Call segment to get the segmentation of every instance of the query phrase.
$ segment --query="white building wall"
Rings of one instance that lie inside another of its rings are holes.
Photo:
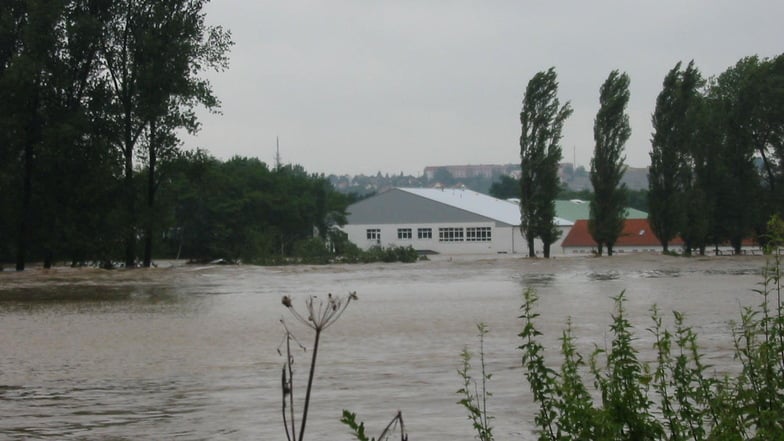
[[[429,250],[441,254],[495,254],[499,253],[528,255],[527,244],[518,227],[506,226],[496,226],[496,222],[467,222],[465,223],[428,223],[406,224],[346,225],[342,228],[347,234],[350,241],[365,251],[375,245],[384,247],[397,246],[410,246],[418,250]],[[467,241],[467,228],[491,228],[491,241]],[[463,241],[440,241],[439,236],[439,228],[463,228]],[[561,254],[561,242],[568,232],[568,227],[562,227],[563,233],[560,239],[551,246],[551,255]],[[418,229],[430,228],[433,236],[429,239],[418,239]],[[398,239],[398,229],[411,229],[411,238]],[[543,256],[543,244],[538,238],[535,242],[535,249],[537,256]],[[379,230],[379,235],[377,239],[367,239],[367,233],[369,229]]]

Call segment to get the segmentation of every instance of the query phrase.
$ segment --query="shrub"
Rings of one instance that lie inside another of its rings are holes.
[[[653,306],[651,310],[652,325],[648,330],[654,337],[655,362],[649,364],[639,360],[631,324],[626,318],[624,292],[614,298],[615,308],[609,331],[611,342],[607,349],[595,348],[587,364],[576,349],[570,318],[561,336],[562,365],[554,370],[546,361],[536,322],[539,316],[535,309],[537,297],[533,289],[525,290],[521,316],[523,327],[520,333],[523,368],[534,398],[540,407],[534,421],[539,441],[586,440],[672,440],[784,440],[784,308],[781,297],[781,261],[780,246],[784,223],[774,218],[767,228],[775,237],[770,239],[772,257],[764,269],[761,287],[755,291],[761,295],[758,306],[742,308],[739,322],[731,325],[738,374],[718,377],[704,361],[697,335],[687,323],[683,314],[674,311],[674,330],[665,329],[659,309]],[[483,338],[488,330],[480,324],[480,352],[482,387],[478,388],[470,373],[471,355],[466,348],[463,353],[463,369],[458,371],[465,385],[459,392],[465,397],[459,403],[467,409],[478,439],[493,440],[488,424],[485,381],[491,377],[484,370]],[[583,380],[587,377],[592,379],[592,389]]]
[[[417,251],[410,246],[405,247],[391,246],[386,248],[379,246],[373,246],[362,254],[361,261],[365,263],[378,262],[385,262],[389,263],[394,262],[402,262],[407,263],[416,262],[419,258]]]
[[[656,361],[653,368],[638,359],[631,325],[625,317],[623,293],[615,298],[615,311],[610,329],[612,340],[609,350],[596,349],[591,356],[589,370],[593,378],[594,395],[588,392],[581,373],[585,368],[582,357],[575,349],[569,321],[561,339],[563,361],[559,372],[547,367],[535,322],[538,316],[534,309],[537,298],[533,290],[526,291],[523,304],[522,359],[528,381],[540,410],[535,420],[540,440],[590,439],[595,440],[767,440],[784,439],[784,316],[781,300],[780,259],[777,254],[774,261],[765,268],[762,287],[756,291],[763,297],[758,307],[743,308],[739,323],[732,329],[735,345],[735,359],[741,362],[737,376],[716,377],[709,373],[710,366],[704,364],[696,333],[686,324],[683,314],[674,311],[674,331],[664,329],[658,309],[654,306],[651,314],[653,325],[649,330],[655,337]]]
[[[294,254],[301,263],[310,264],[326,264],[330,262],[331,258],[331,254],[325,243],[321,238],[314,237],[296,242],[294,249]]]

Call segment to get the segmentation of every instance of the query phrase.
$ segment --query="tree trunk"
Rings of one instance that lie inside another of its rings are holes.
[[[131,268],[135,267],[135,259],[136,261],[135,250],[136,241],[135,234],[135,193],[133,187],[133,176],[132,153],[126,150],[125,157],[125,172],[124,183],[126,211],[125,246],[125,268]]]
[[[133,153],[135,141],[133,130],[133,126],[132,105],[128,96],[128,91],[126,90],[123,97],[124,114],[123,119],[123,147],[122,151],[124,156],[124,191],[126,212],[125,239],[125,252],[124,259],[126,268],[133,268],[136,264],[136,239],[135,226],[136,222],[135,201],[136,194],[134,190],[133,173]],[[127,77],[123,80],[127,87]],[[126,77],[127,73],[122,76]]]
[[[30,108],[30,113],[24,141],[23,187],[22,202],[19,227],[19,235],[17,239],[16,271],[23,271],[25,268],[29,239],[31,219],[33,165],[34,157],[34,146],[40,136],[40,119],[38,114],[39,100],[38,94],[36,91],[31,99]],[[38,86],[38,79],[34,83],[34,87],[37,91]]]
[[[742,243],[742,239],[739,237],[735,237],[731,239],[731,244],[733,248],[733,252],[736,256],[741,254]]]
[[[32,184],[32,175],[33,149],[32,140],[28,138],[24,147],[24,167],[21,219],[19,225],[19,234],[17,238],[16,271],[24,271],[25,267],[27,246],[29,242],[29,233],[31,216]]]
[[[532,237],[527,237],[527,243],[529,252],[529,256],[527,257],[535,257],[534,238]]]
[[[153,211],[155,192],[155,171],[157,159],[156,154],[156,123],[154,120],[150,122],[150,132],[148,150],[149,160],[147,186],[147,210],[145,224],[145,237],[143,265],[146,269],[151,266],[151,262],[153,235],[153,221],[154,211]]]
[[[43,266],[46,269],[51,269],[51,268],[53,264],[53,253],[51,249],[47,247],[45,251],[45,255],[44,259]]]
[[[611,244],[607,244],[607,254],[608,256],[612,256],[613,254],[613,245]]]
[[[543,245],[543,257],[546,258],[550,258],[550,252],[551,244],[547,242],[546,241]]]

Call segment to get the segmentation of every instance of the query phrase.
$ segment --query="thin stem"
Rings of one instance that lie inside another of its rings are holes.
[[[401,441],[405,441],[408,439],[405,431],[404,424],[401,411],[398,411],[396,415],[385,428],[382,432],[378,439],[380,441],[386,439],[388,432],[392,429],[399,423],[400,425]]]
[[[296,434],[295,416],[294,403],[294,393],[293,370],[293,357],[291,354],[290,344],[291,340],[291,336],[287,332],[287,365],[289,373],[289,382],[288,386],[290,403],[291,427],[291,432],[293,437],[293,441],[297,441]],[[288,426],[286,429],[287,433],[289,432]]]
[[[286,365],[282,369],[282,383],[281,381],[282,389],[282,416],[287,439],[288,441],[292,441],[289,430],[288,425],[286,414],[286,396],[288,389],[286,375]]]
[[[302,441],[304,436],[308,412],[312,386],[315,370],[321,328],[315,328],[315,338],[311,363],[310,368],[305,400],[304,405],[299,439]]]
[[[487,402],[487,378],[484,351],[484,336],[487,332],[487,327],[483,324],[479,324],[480,338],[480,359],[482,379],[482,405],[481,414],[482,412],[481,420],[482,428],[485,435],[487,434],[489,425],[488,425]]]

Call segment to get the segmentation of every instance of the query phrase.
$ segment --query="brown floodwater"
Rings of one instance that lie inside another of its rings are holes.
[[[737,318],[742,305],[757,304],[764,257],[682,258],[648,255],[601,258],[574,257],[535,261],[512,256],[443,258],[412,264],[382,264],[278,267],[164,265],[148,270],[51,269],[0,273],[0,439],[115,440],[282,440],[280,379],[283,358],[277,353],[284,332],[279,319],[284,318],[298,339],[310,348],[313,336],[281,306],[281,295],[289,295],[300,310],[308,296],[357,292],[359,298],[332,327],[323,332],[305,440],[350,439],[347,429],[339,421],[342,409],[355,411],[374,437],[400,409],[412,440],[473,440],[474,434],[456,392],[462,385],[457,373],[464,346],[477,350],[476,324],[483,321],[490,329],[484,344],[492,395],[488,405],[497,439],[534,439],[532,421],[536,410],[521,367],[519,310],[524,289],[534,287],[539,295],[540,324],[550,364],[559,364],[558,339],[568,317],[572,317],[578,344],[585,355],[606,342],[613,305],[611,297],[625,290],[629,318],[635,326],[642,358],[650,357],[650,305],[657,304],[662,311],[681,310],[698,333],[709,362],[721,373],[734,370],[729,322]],[[310,352],[295,351],[295,393],[299,398],[305,387]]]

